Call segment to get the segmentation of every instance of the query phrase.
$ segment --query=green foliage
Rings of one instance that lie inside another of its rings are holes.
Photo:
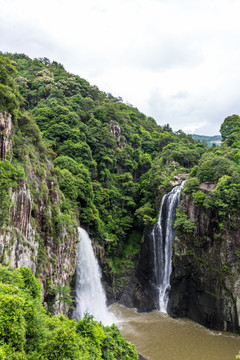
[[[18,351],[22,351],[24,347],[26,340],[26,322],[24,316],[24,299],[17,295],[2,294],[4,295],[0,295],[0,333],[1,343],[3,344],[5,343],[16,349]]]
[[[69,359],[75,360],[76,359],[83,359],[88,357],[89,355],[87,351],[84,351],[84,343],[81,338],[77,336],[76,329],[76,325],[75,321],[69,320],[62,316],[57,316],[47,319],[47,325],[50,330],[47,343],[46,343],[41,352],[41,356],[45,359],[51,360],[60,359],[60,360]],[[83,351],[80,349],[83,348]]]
[[[106,246],[108,256],[114,256],[122,249],[129,248],[129,233],[142,231],[144,226],[150,226],[154,223],[159,210],[155,198],[170,190],[174,175],[196,164],[204,149],[181,131],[174,133],[168,125],[162,127],[156,124],[155,120],[147,117],[135,108],[127,105],[110,94],[105,94],[85,80],[68,73],[62,65],[44,58],[32,60],[23,54],[8,54],[9,58],[3,55],[4,66],[15,60],[18,72],[16,76],[10,69],[7,73],[7,86],[18,89],[23,99],[14,138],[14,161],[24,163],[29,175],[36,171],[43,181],[48,169],[42,165],[43,158],[48,152],[50,158],[54,157],[55,173],[61,190],[65,196],[62,207],[63,213],[56,213],[54,217],[45,215],[45,231],[52,231],[56,244],[59,240],[59,235],[66,225],[69,229],[72,217],[71,211],[78,211],[80,223],[89,227],[90,235],[103,244],[105,239],[110,240]],[[51,214],[51,200],[47,184],[43,182],[38,195],[33,181],[31,185],[31,195],[35,200],[33,209],[37,209],[39,198],[43,199],[49,210],[47,214]],[[48,262],[42,243],[39,252],[39,258],[46,267]]]
[[[195,224],[194,220],[189,219],[186,213],[180,209],[178,209],[176,213],[176,219],[174,223],[174,227],[178,233],[193,233],[193,232],[195,229]]]
[[[240,181],[240,179],[237,166],[229,159],[221,156],[217,156],[209,159],[205,158],[207,159],[201,163],[198,170],[197,175],[201,182],[207,182],[205,181],[216,183],[220,177],[221,178],[224,175],[230,175],[238,177]]]
[[[200,184],[200,180],[196,177],[191,177],[193,178],[189,178],[187,182],[185,183],[184,187],[184,191],[186,191],[186,193],[191,193],[198,190]]]
[[[229,273],[230,270],[229,269],[228,265],[224,264],[222,267],[222,271],[225,273]]]
[[[135,214],[136,218],[141,222],[139,223],[143,223],[146,225],[153,225],[153,223],[157,220],[153,217],[155,214],[153,207],[152,209],[151,203],[145,203],[145,204],[136,210]]]
[[[55,316],[51,317],[47,315],[41,303],[39,283],[27,268],[15,269],[0,266],[0,358],[8,360],[12,359],[25,360],[64,360],[68,359],[77,360],[104,359],[108,360],[139,359],[134,346],[125,341],[117,327],[114,325],[105,327],[100,323],[96,322],[93,317],[87,314],[84,318],[77,323],[75,320],[70,320],[63,316]]]
[[[240,117],[237,115],[231,115],[233,116],[229,116],[225,119],[220,128],[220,130],[222,137],[223,141],[227,140],[233,133],[239,133],[240,131]]]
[[[31,115],[26,111],[22,111],[19,115],[18,119],[18,123],[19,133],[21,132],[21,135],[25,137],[24,141],[26,146],[26,141],[28,144],[32,143],[35,145],[39,144],[41,140],[41,134],[39,128]]]
[[[19,95],[17,92],[15,84],[13,78],[13,76],[16,72],[15,63],[8,58],[3,56],[0,53],[0,111],[5,111],[14,114],[19,105],[19,103],[18,99]]]
[[[24,283],[23,287],[26,289],[28,289],[32,297],[35,298],[40,299],[41,295],[41,286],[39,282],[28,268],[24,267],[20,267],[20,272],[23,278]]]
[[[71,295],[71,290],[69,286],[59,285],[53,286],[53,285],[50,280],[51,279],[47,279],[47,291],[48,295],[50,295],[53,300],[49,302],[48,303],[48,312],[52,313],[53,311],[52,306],[56,300],[56,299],[62,302],[68,306],[71,310],[73,307],[73,303],[74,301]]]
[[[193,194],[193,200],[195,204],[199,206],[199,205],[203,205],[205,198],[206,197],[204,193],[200,190],[199,190]]]
[[[223,141],[222,145],[218,147],[213,147],[203,154],[198,164],[191,171],[189,180],[186,183],[184,189],[188,197],[191,198],[196,205],[212,211],[215,220],[221,233],[225,231],[229,227],[235,227],[236,223],[234,219],[238,216],[240,208],[239,194],[240,188],[240,170],[239,166],[240,142],[240,117],[237,115],[233,115],[226,118],[221,126],[220,130],[222,135]],[[206,183],[203,188],[205,187],[204,192],[199,189],[200,183]]]
[[[111,327],[106,327],[105,330],[106,337],[103,344],[103,359],[108,360],[116,360],[120,359],[133,360],[137,360],[138,356],[135,350],[133,345],[125,341],[116,325],[112,325]]]
[[[227,175],[223,175],[219,180],[216,189],[215,188],[214,195],[212,201],[213,206],[217,208],[220,216],[225,216],[229,213],[239,212],[240,208],[240,203],[239,196],[240,186],[239,182],[234,179],[234,177],[231,177]]]
[[[73,175],[77,175],[82,172],[83,165],[77,163],[75,160],[70,157],[62,155],[63,156],[58,156],[54,161],[54,165],[60,168],[61,169],[66,169],[72,173]],[[87,172],[87,169],[86,170]]]
[[[164,160],[165,161],[169,161],[171,160],[176,162],[180,164],[181,166],[189,168],[193,166],[197,163],[200,158],[200,155],[197,150],[193,147],[189,147],[188,144],[178,143],[173,143],[169,144],[163,148],[163,151],[162,156]]]

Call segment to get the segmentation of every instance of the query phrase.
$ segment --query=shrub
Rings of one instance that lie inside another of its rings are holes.
[[[47,315],[45,310],[41,303],[39,283],[30,270],[26,268],[16,269],[0,266],[0,360],[67,360],[86,360],[90,359],[123,360],[129,359],[130,360],[138,359],[137,353],[134,346],[125,341],[120,332],[116,326],[106,327],[94,320],[91,315],[86,314],[84,318],[77,323],[75,320],[70,320],[63,315],[51,317]]]

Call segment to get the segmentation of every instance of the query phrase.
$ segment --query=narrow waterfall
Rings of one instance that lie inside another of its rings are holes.
[[[169,295],[170,283],[170,277],[172,269],[172,243],[174,235],[174,231],[173,224],[175,219],[176,209],[179,203],[180,195],[182,189],[184,185],[184,181],[181,185],[175,187],[167,194],[163,197],[160,210],[158,221],[155,225],[152,232],[153,247],[154,263],[154,275],[156,284],[158,291],[158,300],[159,298],[158,310],[161,312],[167,313],[167,308]]]
[[[109,312],[106,305],[106,297],[105,292],[101,283],[101,271],[93,251],[92,244],[87,232],[83,229],[79,227],[79,241],[77,245],[77,256],[76,279],[75,291],[76,293],[76,306],[73,312],[73,318],[78,319],[83,319],[85,312],[93,315],[95,320],[100,321],[105,325],[111,325],[113,322],[113,316]]]

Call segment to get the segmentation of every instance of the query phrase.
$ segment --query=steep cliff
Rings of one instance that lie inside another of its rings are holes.
[[[0,143],[2,166],[9,165],[7,173],[20,168],[24,175],[14,182],[14,187],[10,184],[1,184],[2,207],[2,223],[0,229],[0,255],[1,263],[10,265],[15,267],[26,266],[41,278],[44,299],[56,312],[67,313],[69,306],[66,296],[66,290],[69,286],[75,271],[75,245],[78,239],[76,219],[62,211],[63,197],[60,191],[53,173],[53,167],[46,155],[46,148],[39,148],[40,144],[33,146],[27,151],[23,151],[21,164],[14,162],[10,164],[5,158],[11,159],[14,151],[19,151],[19,134],[16,136],[16,127],[12,126],[11,114],[0,113]],[[1,172],[1,183],[5,180]]]
[[[240,254],[239,250],[240,246],[240,218],[229,215],[224,226],[220,226],[215,209],[207,209],[193,201],[194,200],[185,193],[184,199],[181,205],[181,211],[187,215],[187,221],[192,221],[193,227],[187,231],[181,227],[177,228],[176,237],[173,246],[173,269],[171,277],[171,283],[170,298],[168,308],[169,314],[175,317],[181,316],[188,317],[212,329],[227,330],[239,333],[240,317]],[[208,197],[216,187],[216,184],[201,183],[200,188]]]

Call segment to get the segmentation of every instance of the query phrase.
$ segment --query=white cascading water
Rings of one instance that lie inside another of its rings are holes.
[[[180,198],[180,194],[185,182],[185,180],[181,185],[174,187],[171,191],[163,197],[160,210],[158,221],[155,225],[152,232],[153,247],[154,263],[154,272],[155,280],[157,287],[159,295],[159,307],[158,309],[160,312],[167,313],[167,308],[169,296],[170,284],[170,277],[172,269],[172,243],[174,235],[174,229],[173,225],[175,218],[176,213],[176,209],[179,203]]]
[[[111,325],[114,321],[113,317],[108,310],[106,304],[106,296],[101,281],[101,271],[93,251],[92,244],[87,232],[83,228],[78,228],[79,234],[79,241],[77,245],[77,256],[76,279],[75,291],[76,293],[76,305],[72,317],[78,320],[83,318],[86,313],[93,315],[95,320],[103,323],[103,325]]]

